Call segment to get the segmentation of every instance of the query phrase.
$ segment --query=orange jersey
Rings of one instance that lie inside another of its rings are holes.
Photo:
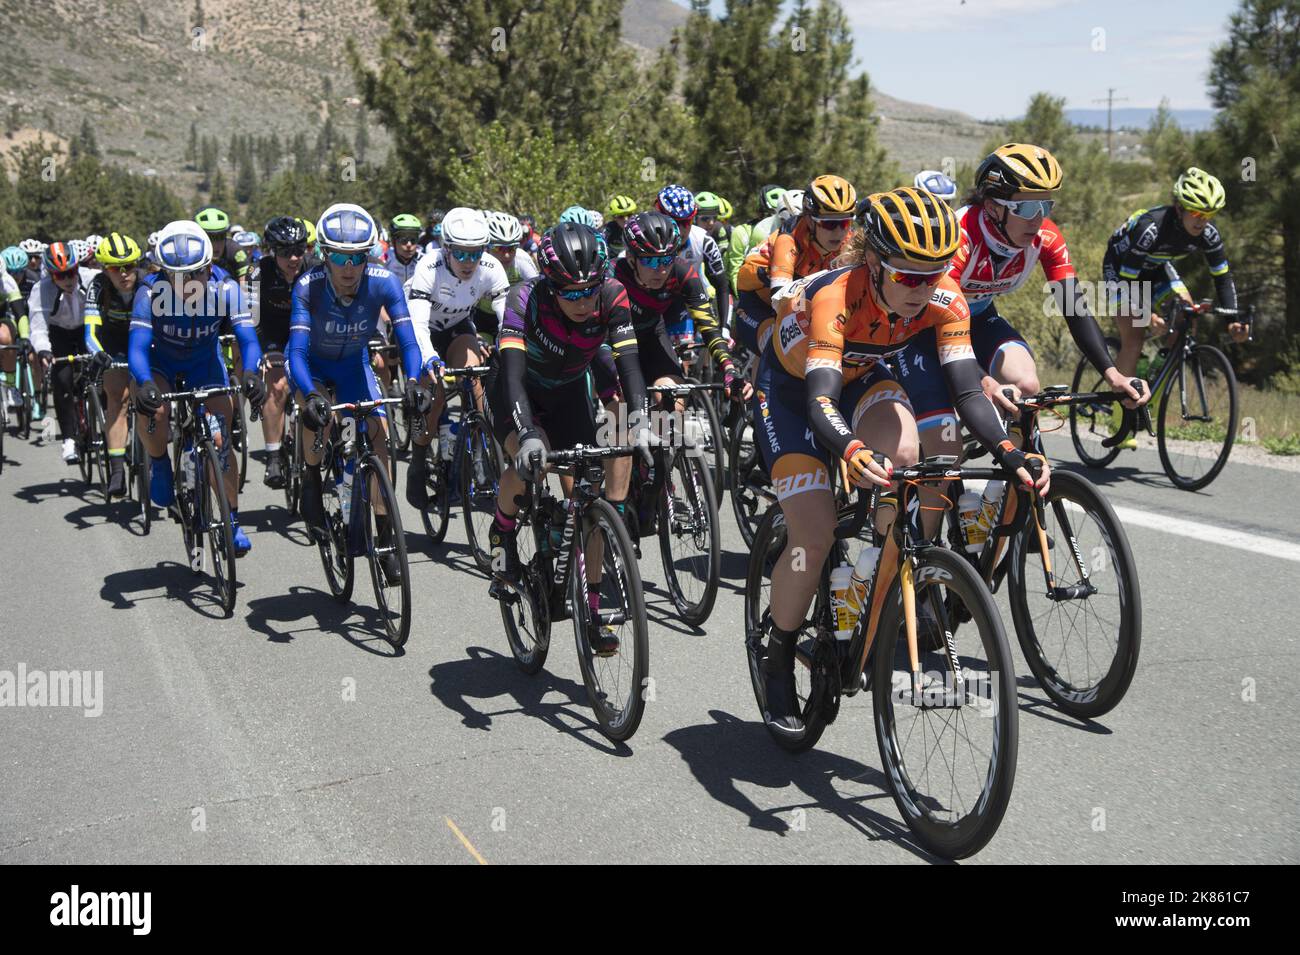
[[[775,289],[796,278],[804,277],[829,268],[831,261],[841,253],[824,252],[816,243],[812,231],[814,227],[809,218],[800,216],[790,232],[780,231],[773,240],[770,264],[768,268],[770,282]],[[852,234],[851,228],[846,234],[845,241],[846,245]]]
[[[784,371],[801,379],[814,368],[829,367],[839,370],[846,384],[865,375],[876,362],[898,352],[918,333],[933,326],[936,330],[940,364],[975,356],[970,337],[970,312],[959,286],[946,274],[933,289],[931,300],[915,319],[890,319],[886,311],[873,301],[870,290],[871,276],[863,265],[822,272],[797,281],[786,287],[774,301],[777,309],[776,326],[771,342]]]
[[[737,274],[736,287],[738,292],[754,292],[766,301],[770,302],[772,291],[769,284],[772,246],[777,234],[769,234],[758,247],[746,255]]]

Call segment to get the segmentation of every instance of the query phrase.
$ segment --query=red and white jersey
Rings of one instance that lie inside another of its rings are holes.
[[[1047,281],[1057,281],[1074,277],[1075,273],[1064,238],[1056,225],[1049,219],[1044,219],[1037,236],[1027,248],[1021,249],[1006,244],[997,238],[992,225],[979,205],[971,205],[958,210],[963,232],[960,246],[950,265],[949,274],[959,285],[969,304],[972,316],[977,316],[991,306],[993,297],[1013,291],[1025,283],[1037,262],[1041,262]]]

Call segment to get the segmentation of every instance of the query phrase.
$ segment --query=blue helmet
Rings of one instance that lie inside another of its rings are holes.
[[[316,226],[317,242],[322,249],[343,252],[368,252],[378,239],[378,231],[372,217],[360,206],[349,203],[337,203],[324,210]]]
[[[673,184],[666,187],[659,192],[656,203],[659,211],[678,221],[691,219],[697,211],[697,205],[694,195],[683,185]]]
[[[191,272],[199,270],[210,264],[214,255],[209,235],[194,220],[177,220],[167,224],[159,231],[155,257],[160,267],[173,272]]]
[[[14,245],[4,249],[0,255],[3,259],[4,267],[8,272],[16,274],[26,270],[28,262],[28,254],[18,246]]]
[[[956,198],[958,190],[955,182],[943,173],[935,170],[924,170],[915,177],[914,184],[916,188],[925,190],[939,198],[949,202]]]
[[[561,214],[558,221],[559,223],[572,222],[592,228],[596,228],[589,210],[579,205],[572,205],[564,210]]]

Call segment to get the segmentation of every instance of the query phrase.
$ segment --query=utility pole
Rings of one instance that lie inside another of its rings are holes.
[[[1108,88],[1108,96],[1104,99],[1096,99],[1092,102],[1099,103],[1103,102],[1107,104],[1107,143],[1108,159],[1113,161],[1113,135],[1112,112],[1114,102],[1123,102],[1128,101],[1127,98],[1115,98],[1113,94],[1116,92],[1116,88]]]

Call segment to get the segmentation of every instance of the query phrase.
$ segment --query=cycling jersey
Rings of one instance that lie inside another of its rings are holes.
[[[50,276],[45,274],[31,292],[28,299],[28,311],[32,346],[38,352],[51,350],[49,328],[57,328],[76,331],[80,335],[84,324],[84,308],[86,291],[97,273],[84,267],[78,267],[78,288],[73,294],[67,295],[54,282]]]
[[[375,337],[382,307],[390,317],[407,368],[419,367],[420,351],[402,288],[393,274],[381,265],[368,264],[355,295],[345,301],[335,292],[324,265],[313,267],[296,280],[293,292],[291,325],[286,357],[295,387],[305,396],[314,390],[312,368],[339,365],[361,368],[369,368],[367,343]],[[355,400],[356,396],[339,394],[340,401]]]
[[[791,228],[778,230],[771,238],[770,261],[767,269],[769,286],[775,291],[796,278],[802,277],[829,268],[831,263],[840,253],[824,251],[816,242],[813,231],[814,227],[813,221],[804,215],[796,220]],[[853,233],[849,230],[844,238],[846,243]]]
[[[100,272],[94,277],[87,292],[84,314],[84,336],[87,349],[91,354],[104,350],[114,357],[125,356],[128,346],[130,325],[133,316],[136,285],[124,299],[106,273]]]
[[[684,247],[679,256],[696,267],[698,272],[707,283],[706,291],[716,302],[720,327],[726,327],[729,319],[730,307],[728,296],[728,283],[720,249],[716,241],[700,226],[692,225]]]
[[[242,292],[237,283],[229,278],[218,279],[214,271],[203,285],[203,296],[191,296],[192,280],[186,281],[179,296],[171,280],[163,277],[139,284],[135,293],[128,348],[128,360],[133,377],[140,383],[150,380],[154,367],[173,380],[176,372],[197,369],[203,372],[203,381],[187,374],[191,387],[205,387],[226,381],[218,340],[223,323],[229,323],[237,339],[245,368],[256,368],[261,359],[261,351]],[[221,366],[219,377],[215,377],[214,364]]]
[[[404,263],[399,259],[394,248],[390,248],[383,259],[383,263],[398,279],[401,284],[405,285],[413,276],[421,257],[418,251],[414,254],[408,262]]]
[[[471,278],[463,281],[456,277],[445,262],[447,251],[439,247],[423,255],[405,290],[409,301],[409,312],[424,362],[436,355],[431,339],[431,332],[444,330],[470,317],[479,300],[490,296],[499,325],[503,317],[506,292],[509,286],[504,268],[499,261],[489,254],[484,254]]]
[[[627,258],[617,259],[614,268],[614,277],[627,291],[633,324],[639,339],[648,339],[657,334],[657,330],[684,311],[689,314],[715,361],[724,369],[732,364],[725,337],[709,306],[708,294],[696,266],[679,255],[674,261],[664,286],[659,289],[649,289],[638,284],[634,262]]]
[[[1048,282],[1058,282],[1076,276],[1066,243],[1058,227],[1049,219],[1044,218],[1038,233],[1026,248],[1019,248],[1005,243],[998,238],[987,215],[980,206],[973,205],[957,210],[962,227],[961,244],[949,267],[949,274],[957,280],[974,316],[979,316],[990,307],[995,296],[1009,293],[1021,287],[1028,278],[1036,263],[1041,263]]]
[[[1235,309],[1237,305],[1236,291],[1221,235],[1213,223],[1208,223],[1200,236],[1192,236],[1182,226],[1180,214],[1176,206],[1168,205],[1148,210],[1137,210],[1109,239],[1104,261],[1104,270],[1108,281],[1134,282],[1149,277],[1159,282],[1165,274],[1175,286],[1182,286],[1173,262],[1197,251],[1202,252],[1215,283],[1217,298],[1221,307]]]
[[[8,272],[0,268],[0,320],[4,319],[7,315],[16,321],[25,313],[25,304],[19,285]]]
[[[287,344],[290,332],[293,291],[297,279],[286,279],[276,263],[275,256],[268,255],[251,269],[248,286],[250,315],[260,342],[265,352],[282,351]]]

